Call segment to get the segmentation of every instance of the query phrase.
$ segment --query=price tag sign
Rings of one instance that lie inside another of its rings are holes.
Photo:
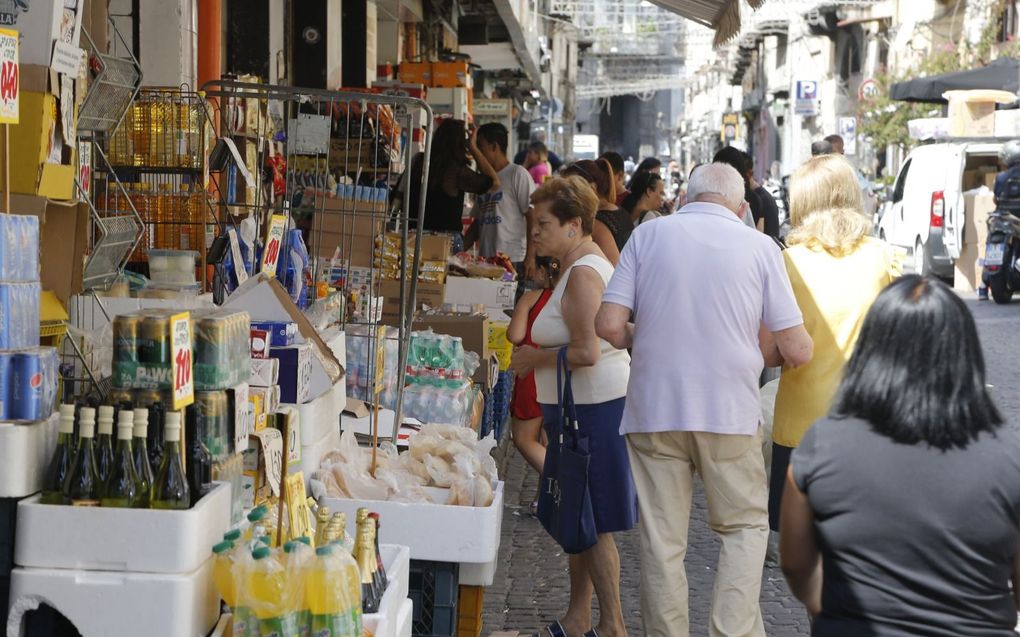
[[[78,179],[79,185],[83,193],[88,196],[91,195],[92,167],[92,142],[81,140],[78,145]]]
[[[277,272],[277,268],[279,264],[287,222],[287,217],[284,215],[272,215],[262,260],[261,268],[261,272],[275,277]]]
[[[271,491],[274,496],[279,496],[281,492],[283,448],[282,433],[276,428],[267,428],[255,433],[252,437],[256,439],[258,448],[261,452],[264,463],[265,475]],[[248,445],[250,449],[254,445]]]
[[[301,461],[301,429],[300,414],[296,409],[290,408],[282,408],[279,413],[282,417],[287,419],[287,434],[286,447],[288,467],[292,467]]]
[[[17,31],[5,29],[0,29],[0,124],[19,124],[19,99],[20,85],[19,52],[18,45],[19,35]]]
[[[383,391],[385,375],[385,344],[386,326],[380,325],[377,330],[376,340],[375,363],[375,374],[374,393],[377,397]]]
[[[310,512],[305,494],[305,485],[303,473],[299,471],[286,477],[285,482],[285,499],[287,503],[289,522],[289,539],[305,536],[312,537],[310,517]]]
[[[233,265],[236,277],[239,285],[243,283],[249,278],[246,270],[241,251],[239,239],[236,231],[233,227],[227,230],[229,240]]]
[[[194,385],[192,351],[192,336],[190,316],[189,311],[170,316],[171,358],[171,370],[173,390],[173,410],[178,411],[194,402]]]

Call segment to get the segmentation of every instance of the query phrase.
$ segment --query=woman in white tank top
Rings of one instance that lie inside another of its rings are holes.
[[[571,604],[563,618],[546,627],[539,637],[593,636],[614,637],[626,635],[619,595],[619,557],[612,533],[632,529],[637,520],[637,502],[624,440],[619,432],[630,369],[630,358],[625,350],[617,350],[595,334],[595,317],[614,268],[590,236],[599,200],[581,177],[565,177],[547,182],[532,195],[534,222],[532,237],[536,254],[558,259],[562,273],[551,297],[534,322],[531,339],[540,347],[520,347],[514,351],[511,367],[519,377],[534,370],[538,397],[550,442],[539,500],[539,518],[550,514],[554,496],[547,475],[558,462],[560,428],[557,389],[557,354],[565,347],[581,434],[588,439],[590,458],[588,486],[599,541],[591,549],[569,557],[572,586],[579,573],[586,574],[599,598],[600,622],[592,629],[590,586],[584,585],[588,592],[572,591]]]

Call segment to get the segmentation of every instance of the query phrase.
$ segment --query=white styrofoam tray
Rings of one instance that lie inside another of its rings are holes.
[[[40,504],[38,496],[19,502],[15,546],[15,564],[26,567],[89,570],[96,571],[128,571],[136,573],[191,573],[208,560],[212,547],[230,527],[231,489],[229,483],[215,483],[213,489],[192,508],[184,511],[69,506]]]
[[[504,482],[496,482],[493,503],[488,507],[453,506],[436,504],[324,498],[318,502],[333,511],[342,511],[352,520],[358,508],[365,507],[380,514],[381,521],[380,536],[385,542],[409,547],[411,559],[447,562],[488,564],[497,558],[501,534]]]
[[[346,404],[346,384],[342,380],[332,386],[330,390],[310,401],[299,405],[283,404],[297,410],[300,416],[301,444],[305,446],[314,444],[330,433],[340,430],[340,415]]]
[[[207,560],[194,571],[186,574],[164,574],[55,569],[15,568],[11,577],[11,610],[7,627],[7,637],[19,637],[23,614],[44,602],[69,619],[84,637],[122,637],[126,635],[145,635],[149,637],[195,637],[207,635],[217,623],[219,612],[218,597],[215,593],[212,580],[212,560]]]
[[[0,423],[0,498],[21,498],[42,490],[44,476],[56,443],[59,417],[55,412],[50,418],[44,421],[17,424],[5,422]]]
[[[395,637],[411,637],[412,633],[413,611],[413,603],[411,599],[405,599],[401,605],[396,621]]]

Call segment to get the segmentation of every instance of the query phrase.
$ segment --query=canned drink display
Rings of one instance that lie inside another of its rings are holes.
[[[195,392],[194,404],[188,407],[188,411],[193,411],[195,415],[197,432],[213,459],[218,459],[230,453],[232,424],[233,418],[226,390],[215,390],[213,391],[199,391]]]
[[[136,390],[128,393],[133,395],[133,406],[136,408],[149,408],[156,404],[170,405],[172,400],[169,392],[160,390],[144,389]]]
[[[108,404],[120,406],[119,405],[129,404],[134,406],[136,402],[135,393],[128,389],[124,389],[112,388],[106,396]]]
[[[13,353],[0,351],[0,421],[8,420],[10,417],[10,395],[12,367],[11,369]]]
[[[146,315],[141,318],[138,330],[138,362],[150,366],[170,366],[171,358],[170,323],[168,315],[161,314],[157,315]]]
[[[197,390],[214,390],[231,388],[248,379],[250,375],[250,319],[248,313],[220,309],[212,312],[196,314],[194,328],[194,337],[195,385]]]
[[[38,347],[40,338],[40,303],[41,287],[39,283],[18,283],[0,282],[0,350],[28,349]]]
[[[56,400],[59,362],[56,349],[51,347],[41,347],[30,350],[15,352],[10,355],[9,376],[10,380],[8,394],[10,401],[8,415],[11,420],[40,420],[48,418],[54,409]]]
[[[39,280],[39,217],[34,215],[21,215],[5,214],[0,216],[0,281],[13,282],[33,282]]]
[[[113,320],[113,358],[114,362],[139,363],[138,352],[141,320],[141,315],[117,315]]]

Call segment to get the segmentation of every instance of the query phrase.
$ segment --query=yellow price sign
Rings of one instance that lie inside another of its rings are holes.
[[[304,473],[300,471],[287,476],[285,480],[285,497],[288,509],[289,525],[289,539],[307,536],[311,538],[313,534],[310,519],[311,515],[305,493]]]
[[[261,271],[270,276],[276,276],[277,271],[282,252],[285,233],[288,219],[286,215],[272,215],[271,218],[262,260]]]
[[[380,325],[377,330],[376,341],[375,364],[375,375],[374,392],[377,397],[383,391],[385,375],[385,352],[386,326]]]
[[[171,367],[173,402],[173,410],[178,411],[194,402],[194,384],[192,350],[192,336],[190,312],[177,313],[170,317],[171,359]]]

